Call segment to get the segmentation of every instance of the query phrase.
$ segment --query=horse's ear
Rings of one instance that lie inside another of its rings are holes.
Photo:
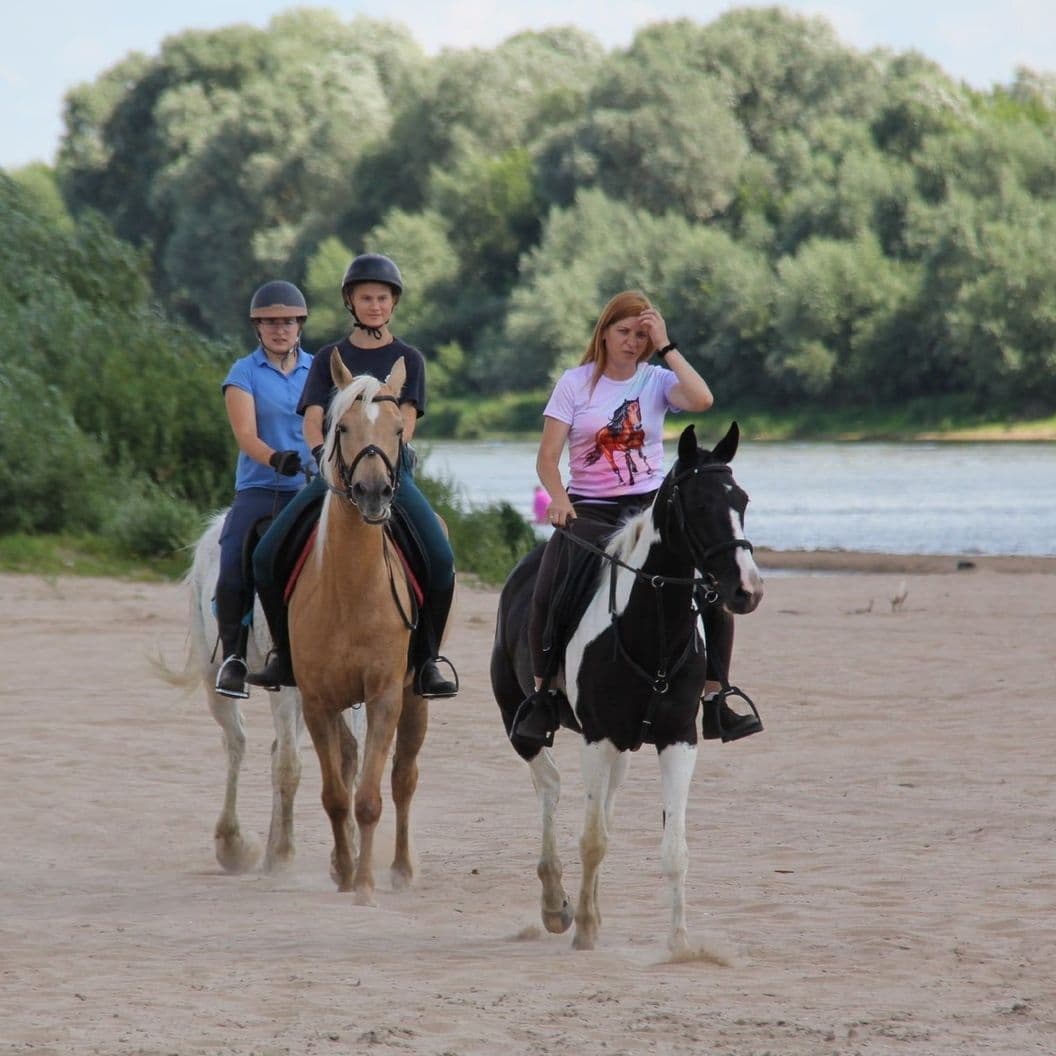
[[[330,363],[332,379],[336,387],[340,390],[348,386],[352,382],[353,377],[341,358],[338,348],[335,344],[331,352]]]
[[[394,364],[385,382],[392,390],[394,394],[398,397],[402,391],[406,380],[406,370],[405,359],[401,355]]]
[[[695,464],[698,447],[694,425],[690,424],[683,431],[679,439],[678,448],[678,461],[684,466]]]
[[[712,453],[715,460],[727,464],[731,462],[737,450],[739,442],[739,428],[737,422],[733,421],[725,436],[715,447]]]

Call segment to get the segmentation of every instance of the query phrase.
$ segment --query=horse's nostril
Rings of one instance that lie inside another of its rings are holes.
[[[390,485],[386,484],[382,491],[382,497],[386,500],[391,500],[394,493],[393,489]]]

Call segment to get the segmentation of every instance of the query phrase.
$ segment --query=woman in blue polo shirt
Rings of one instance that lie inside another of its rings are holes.
[[[313,357],[301,348],[300,339],[308,311],[303,293],[290,282],[276,280],[263,284],[252,296],[249,315],[259,343],[251,353],[235,361],[222,384],[227,415],[239,448],[235,484],[236,494],[220,536],[221,555],[215,602],[224,660],[217,674],[216,691],[224,696],[242,698],[248,696],[245,684],[248,627],[253,607],[253,584],[245,580],[242,557],[246,537],[260,519],[274,518],[305,484],[304,469],[313,465],[304,437],[297,408]]]

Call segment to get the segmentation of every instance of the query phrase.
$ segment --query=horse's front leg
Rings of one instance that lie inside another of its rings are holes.
[[[266,872],[278,871],[292,863],[295,851],[293,832],[293,807],[301,776],[301,759],[300,742],[304,727],[299,694],[296,689],[286,688],[279,693],[270,694],[273,723],[276,735],[271,754],[272,808],[270,827],[263,867]]]
[[[560,798],[560,774],[550,748],[543,748],[529,763],[533,784],[540,804],[542,829],[541,855],[537,866],[537,874],[542,885],[541,902],[541,916],[547,931],[557,934],[567,931],[573,920],[573,906],[562,885],[563,866],[557,850],[556,829],[556,814]]]
[[[373,841],[377,825],[382,813],[381,779],[395,733],[402,703],[403,683],[397,683],[367,702],[367,730],[362,755],[362,767],[355,795],[355,815],[359,833],[360,850],[352,885],[358,905],[374,905]]]
[[[390,873],[393,890],[404,890],[413,881],[413,867],[410,826],[411,820],[411,805],[418,781],[417,758],[425,738],[428,724],[428,710],[425,700],[414,693],[409,685],[404,691],[403,704],[397,728],[395,752],[392,765],[391,786],[396,815],[395,846],[394,857]]]
[[[592,744],[584,744],[582,755],[582,766],[586,804],[583,830],[580,841],[582,873],[579,899],[575,914],[576,929],[572,946],[583,951],[595,948],[600,925],[600,913],[598,899],[600,867],[607,850],[608,836],[608,820],[606,806],[615,794],[615,781],[626,769],[618,764],[619,752],[611,741],[603,740]]]
[[[635,473],[636,465],[634,461],[630,450],[625,451],[625,458],[626,466],[629,478],[629,484],[633,485],[635,482]]]
[[[688,846],[686,838],[686,815],[689,791],[697,756],[697,746],[684,743],[673,743],[659,752],[663,803],[664,828],[661,846],[661,869],[670,889],[672,914],[668,945],[672,953],[684,953],[690,948],[686,924],[685,881],[688,868]]]
[[[340,892],[352,890],[354,862],[348,828],[348,821],[351,806],[349,792],[344,780],[341,735],[343,720],[340,709],[323,702],[313,700],[306,694],[303,705],[305,722],[309,730],[319,760],[322,779],[322,803],[330,821],[334,840],[332,855],[332,874]]]
[[[227,768],[224,801],[214,829],[214,847],[217,861],[224,870],[231,873],[247,872],[255,866],[260,856],[259,842],[252,836],[246,837],[242,835],[237,809],[238,782],[246,748],[246,740],[244,720],[237,700],[217,694],[212,687],[215,676],[214,670],[206,683],[210,711],[222,730],[222,739],[227,757]]]

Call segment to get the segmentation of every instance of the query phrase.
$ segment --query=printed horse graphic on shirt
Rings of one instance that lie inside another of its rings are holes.
[[[646,469],[648,475],[652,475],[653,471],[644,452],[645,437],[641,416],[640,404],[638,398],[623,401],[607,424],[595,434],[595,448],[585,456],[585,465],[594,465],[603,455],[621,483],[635,484],[635,471],[639,468],[634,459],[632,452],[637,452]],[[629,479],[625,482],[617,462],[617,453],[623,456]]]

